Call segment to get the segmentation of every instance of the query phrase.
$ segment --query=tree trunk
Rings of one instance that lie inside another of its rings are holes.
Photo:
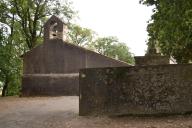
[[[2,93],[2,97],[5,97],[6,95],[6,94],[8,87],[8,79],[6,77],[5,82],[5,83],[3,87]]]

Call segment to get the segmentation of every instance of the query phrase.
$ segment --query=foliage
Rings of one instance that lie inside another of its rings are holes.
[[[188,0],[175,0],[171,1],[167,0],[141,0],[140,2],[143,4],[151,6],[155,6],[154,11],[153,9],[154,14],[152,15],[151,20],[148,25],[149,40],[148,45],[151,46],[154,44],[158,46],[163,54],[168,55],[174,57],[177,61],[179,63],[187,63],[192,60],[192,51],[191,53],[192,47],[192,1]]]
[[[69,40],[70,42],[75,44],[89,49],[97,52],[103,55],[114,58],[119,60],[124,61],[128,63],[133,64],[134,62],[132,55],[129,51],[129,49],[126,45],[125,43],[121,43],[117,38],[118,37],[105,37],[99,38],[101,37],[96,37],[96,33],[89,29],[80,27],[81,26],[75,25],[74,24],[70,26],[69,36]]]
[[[19,32],[19,37],[21,38],[21,42],[20,43],[24,42],[28,49],[30,49],[34,47],[38,44],[38,40],[41,40],[42,35],[43,25],[48,16],[54,15],[58,15],[62,16],[65,21],[68,22],[74,17],[76,13],[71,7],[71,2],[65,1],[64,1],[62,5],[59,0],[1,0],[0,3],[0,12],[1,12],[0,16],[3,20],[0,21],[2,23],[10,27],[13,24],[9,21],[13,19],[14,19],[15,23],[14,28],[16,27]]]
[[[18,48],[14,43],[14,42],[10,40],[10,37],[7,37],[3,36],[3,30],[5,28],[1,28],[1,32],[0,49],[0,80],[3,84],[3,89],[2,96],[10,95],[11,92],[13,95],[13,92],[9,91],[8,91],[10,87],[14,89],[14,95],[15,94],[19,94],[18,93],[20,89],[20,85],[21,67],[21,61],[18,56],[19,49]]]
[[[131,53],[129,52],[129,48],[127,47],[125,43],[118,42],[120,41],[115,37],[102,37],[104,38],[99,38],[95,40],[92,44],[94,47],[95,51],[99,53],[116,59],[127,62],[128,63],[133,64],[134,62],[134,60]]]
[[[69,31],[68,36],[69,34],[69,40],[70,42],[83,47],[87,47],[90,43],[90,41],[91,43],[94,37],[94,33],[95,34],[92,30],[85,28],[80,27],[79,25],[71,24],[69,27]]]

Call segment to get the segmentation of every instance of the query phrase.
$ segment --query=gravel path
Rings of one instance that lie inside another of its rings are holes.
[[[9,97],[4,98],[0,98],[0,128],[192,128],[192,115],[184,116],[180,116],[158,117],[82,117],[78,116],[78,97],[45,97],[27,98]]]

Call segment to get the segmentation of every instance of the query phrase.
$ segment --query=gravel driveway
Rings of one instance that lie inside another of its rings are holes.
[[[43,97],[29,98],[9,97],[4,98],[0,98],[0,128],[192,128],[192,115],[182,116],[157,117],[82,117],[78,116],[78,97]]]

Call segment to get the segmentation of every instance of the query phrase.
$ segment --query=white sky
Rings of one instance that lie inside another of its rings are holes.
[[[73,3],[74,9],[78,11],[79,12],[78,14],[80,18],[76,21],[76,25],[77,23],[83,27],[89,28],[93,30],[101,36],[115,36],[119,38],[119,40],[126,43],[130,49],[131,52],[138,56],[140,55],[144,55],[147,47],[146,45],[147,35],[146,29],[147,25],[147,21],[149,20],[152,13],[152,8],[144,5],[139,4],[139,0],[70,0],[74,2]]]

